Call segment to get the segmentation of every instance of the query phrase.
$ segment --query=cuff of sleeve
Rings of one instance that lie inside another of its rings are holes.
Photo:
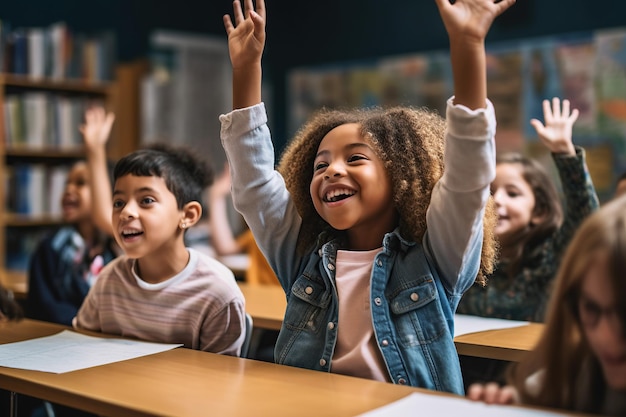
[[[226,114],[219,115],[219,120],[221,124],[221,129],[220,134],[223,141],[231,137],[238,137],[243,135],[247,132],[255,129],[267,123],[267,116],[264,104],[263,102],[252,106],[234,110]]]
[[[552,154],[553,160],[557,167],[565,170],[576,171],[583,167],[585,162],[585,150],[579,146],[575,146],[575,155]]]
[[[485,108],[476,109],[472,109],[460,104],[453,104],[454,97],[450,97],[447,102],[446,117],[448,121],[447,126],[449,133],[455,137],[463,139],[478,140],[488,140],[494,137],[496,124],[495,111],[492,103],[488,99]]]

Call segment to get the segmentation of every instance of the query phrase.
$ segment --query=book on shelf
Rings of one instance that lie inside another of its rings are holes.
[[[38,27],[28,28],[26,32],[27,44],[27,63],[28,75],[34,78],[43,78],[46,73],[46,67],[47,55],[50,49],[46,47],[46,34],[43,28]]]
[[[23,126],[25,127],[24,138],[25,144],[32,148],[44,148],[50,141],[49,135],[50,133],[48,115],[47,109],[48,105],[48,95],[44,92],[26,92],[21,96],[23,103],[23,113],[24,121]]]
[[[7,211],[35,219],[40,218],[60,218],[61,214],[60,206],[69,167],[62,165],[49,166],[44,164],[17,164],[7,168],[5,172],[5,182],[6,186],[5,205]]]
[[[58,148],[60,150],[70,150],[82,147],[83,141],[78,127],[83,123],[84,114],[87,107],[95,105],[104,106],[104,100],[70,95],[45,92],[28,92],[17,94],[6,94],[4,103],[5,125],[5,142],[7,149],[17,148],[40,149]]]
[[[0,20],[0,70],[4,72],[27,75],[36,79],[48,77],[55,79],[85,79],[91,81],[111,81],[114,77],[114,70],[116,62],[116,38],[113,30],[107,30],[91,33],[75,33],[68,28],[65,22],[57,22],[45,27],[24,27],[11,30],[8,22]]]
[[[52,218],[61,218],[62,215],[61,202],[65,187],[65,185],[69,172],[71,168],[69,166],[61,165],[49,167],[48,176],[48,189],[46,194],[47,200],[47,213]]]

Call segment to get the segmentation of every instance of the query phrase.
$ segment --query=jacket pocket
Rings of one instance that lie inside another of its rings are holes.
[[[301,275],[294,283],[291,289],[291,295],[288,301],[284,322],[287,327],[293,330],[307,330],[316,332],[321,328],[325,328],[325,318],[331,299],[332,289],[326,286],[324,282],[320,280],[316,280],[306,275]]]
[[[406,346],[412,346],[431,343],[437,340],[446,332],[447,324],[442,310],[439,304],[439,297],[432,276],[423,276],[408,288],[401,291],[390,299],[390,306],[400,342]]]

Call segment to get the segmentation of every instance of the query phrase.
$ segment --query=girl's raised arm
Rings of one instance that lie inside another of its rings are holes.
[[[486,62],[484,41],[494,19],[514,4],[516,0],[457,0],[452,5],[449,0],[436,0],[438,8],[448,34],[450,45],[450,54],[454,83],[454,103],[464,105],[471,109],[485,108],[487,99],[486,76]]]

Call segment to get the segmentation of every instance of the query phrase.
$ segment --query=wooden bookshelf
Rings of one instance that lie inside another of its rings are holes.
[[[20,95],[36,92],[46,93],[46,97],[64,96],[78,101],[77,107],[80,108],[81,99],[86,103],[96,100],[104,104],[107,109],[116,112],[118,98],[116,82],[95,82],[80,80],[59,80],[47,78],[35,78],[28,76],[9,74],[0,74],[0,102],[2,110],[0,114],[0,169],[4,180],[0,182],[0,196],[2,200],[0,211],[0,282],[15,293],[18,298],[27,296],[27,272],[25,268],[17,269],[10,269],[6,266],[12,263],[9,254],[20,250],[7,245],[8,237],[11,233],[11,245],[14,245],[16,240],[25,239],[35,233],[41,234],[61,224],[61,218],[44,212],[34,215],[27,213],[18,213],[8,209],[7,205],[9,200],[8,180],[9,174],[16,166],[43,166],[46,170],[50,167],[68,166],[85,156],[83,143],[70,144],[62,140],[63,145],[41,141],[34,145],[25,140],[15,143],[8,143],[5,104],[8,95],[21,99]],[[114,130],[108,146],[113,148],[118,145]],[[26,252],[19,263],[25,266],[31,254]],[[82,117],[75,125],[70,127],[77,131]],[[53,136],[49,131],[46,136]],[[20,111],[27,112],[26,107]]]
[[[12,74],[0,74],[0,83],[5,87],[13,87],[34,90],[39,90],[81,93],[93,95],[109,95],[114,83],[112,82],[97,82],[80,79],[71,80],[65,79],[56,79],[45,77],[34,77],[26,75]]]

